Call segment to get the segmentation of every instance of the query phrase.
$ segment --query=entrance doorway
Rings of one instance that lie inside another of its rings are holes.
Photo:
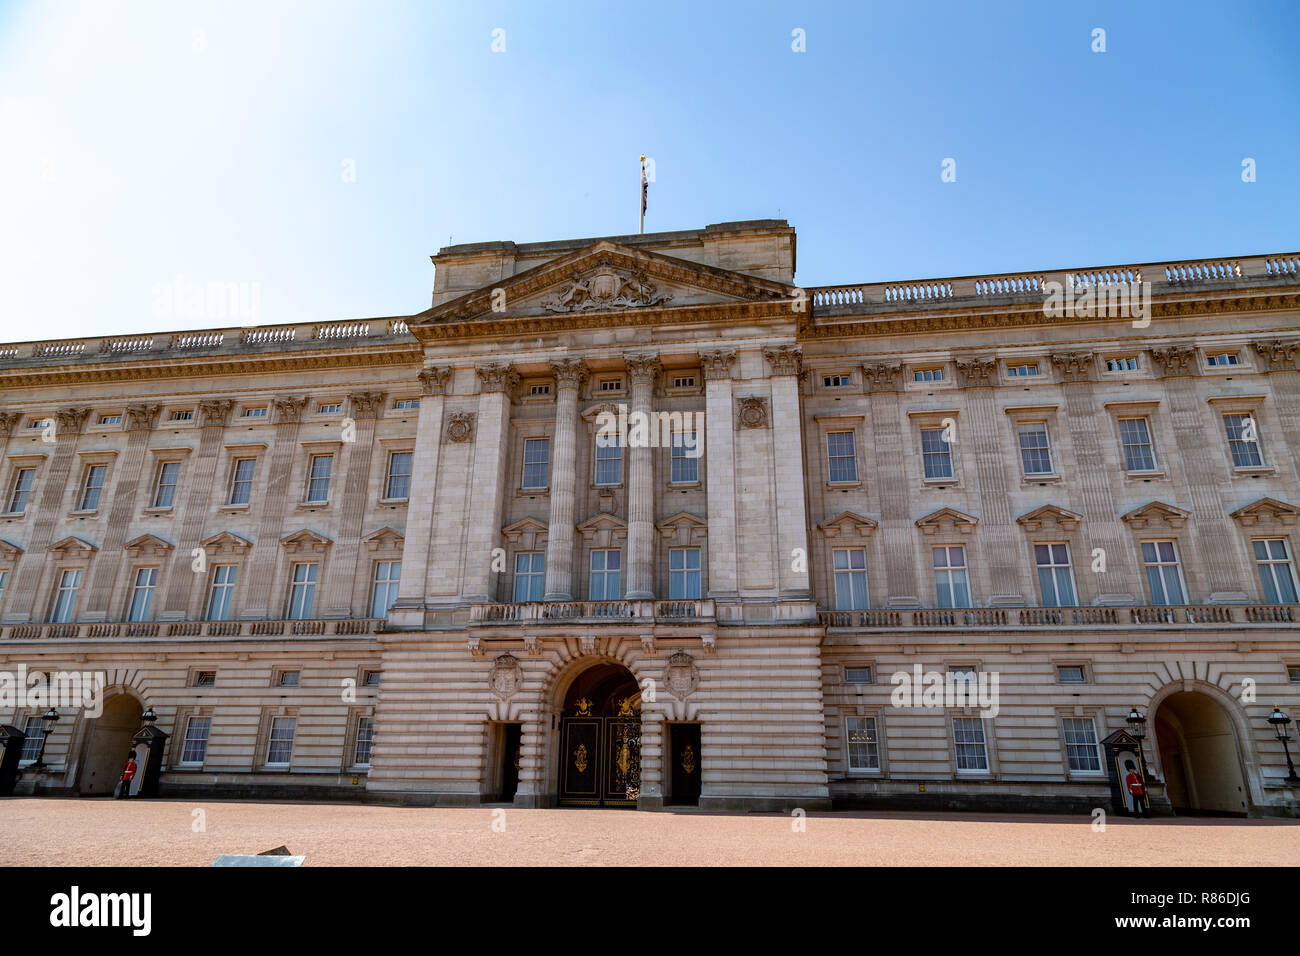
[[[599,664],[578,675],[567,692],[561,713],[559,732],[560,747],[558,801],[562,805],[634,807],[640,792],[641,703],[640,688],[630,671],[617,664]]]
[[[1154,727],[1169,798],[1175,812],[1180,814],[1225,815],[1245,816],[1248,811],[1248,794],[1241,768],[1240,751],[1232,721],[1221,705],[1206,694],[1186,691],[1170,695],[1161,702],[1155,715]]]
[[[694,723],[677,723],[669,725],[669,748],[671,764],[669,776],[670,783],[669,804],[680,806],[698,806],[701,792],[701,761],[700,756],[701,726]]]
[[[79,778],[79,793],[84,796],[112,796],[119,781],[129,753],[132,749],[132,739],[141,726],[142,704],[129,694],[119,693],[105,700],[102,714],[91,721]],[[138,772],[132,783],[133,794],[143,778],[143,772]]]

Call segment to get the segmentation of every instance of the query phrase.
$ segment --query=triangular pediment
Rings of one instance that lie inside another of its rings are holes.
[[[361,540],[372,550],[400,550],[404,543],[404,535],[396,529],[390,526],[384,526],[364,536]]]
[[[612,514],[606,513],[598,513],[580,523],[576,527],[579,532],[588,532],[606,529],[626,530],[627,526],[626,521]]]
[[[172,551],[174,546],[169,542],[155,535],[147,533],[135,538],[123,545],[124,549],[130,554],[149,554]]]
[[[280,538],[280,543],[288,552],[321,552],[332,543],[331,539],[317,532],[305,528]]]
[[[818,523],[817,527],[828,537],[839,537],[864,536],[868,535],[878,527],[878,523],[873,519],[851,511],[844,511],[832,517]]]
[[[0,557],[8,559],[14,559],[23,553],[24,549],[20,546],[6,539],[0,538]]]
[[[764,302],[783,303],[797,295],[793,285],[627,246],[608,240],[599,240],[591,245],[452,299],[411,318],[408,323],[413,334],[435,337],[453,328],[456,334],[498,334],[514,328],[528,328],[550,320],[571,329],[579,316],[603,316],[607,322],[612,314],[625,316],[655,308],[676,311],[698,307]]]
[[[1294,525],[1300,517],[1300,508],[1270,497],[1264,497],[1230,513],[1230,516],[1244,525],[1267,524]]]
[[[96,545],[76,536],[68,536],[49,546],[45,549],[49,552],[70,555],[78,553],[87,554],[92,553],[98,550]]]
[[[207,538],[200,542],[205,551],[220,553],[242,553],[248,551],[253,543],[229,531],[222,531]]]
[[[1016,521],[1030,531],[1036,531],[1044,527],[1057,527],[1063,530],[1073,530],[1077,528],[1083,516],[1064,508],[1048,504],[1040,507],[1018,517]]]
[[[1176,507],[1160,501],[1152,501],[1121,516],[1121,519],[1137,529],[1163,524],[1173,527],[1180,527],[1190,515],[1189,511]]]
[[[954,530],[964,534],[970,533],[978,523],[976,518],[952,508],[945,507],[924,516],[915,522],[916,526],[920,528],[927,534],[944,533],[949,533]]]

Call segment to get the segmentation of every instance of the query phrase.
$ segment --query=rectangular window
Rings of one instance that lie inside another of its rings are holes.
[[[522,490],[542,490],[548,488],[549,472],[549,438],[537,438],[535,439],[526,439],[524,443],[524,458],[522,482]]]
[[[78,592],[82,578],[82,569],[68,569],[61,572],[55,595],[51,616],[51,623],[68,623],[72,622]]]
[[[940,608],[963,608],[970,607],[970,594],[964,546],[944,546],[932,548],[932,554],[937,603]]]
[[[823,377],[823,386],[832,388],[848,386],[851,381],[849,376],[845,375],[832,375]]]
[[[1144,418],[1128,418],[1118,420],[1125,462],[1125,467],[1128,472],[1155,471],[1155,460],[1148,419]]]
[[[875,771],[880,769],[879,750],[879,742],[877,736],[876,717],[847,717],[846,722],[846,734],[849,771]]]
[[[599,382],[599,390],[603,392],[618,391],[622,390],[622,379],[606,379]]]
[[[327,414],[338,413],[341,409],[341,403],[318,404],[318,414]]]
[[[328,499],[333,460],[333,454],[311,456],[306,501],[310,503],[326,503]]]
[[[1047,425],[1043,423],[1023,423],[1018,425],[1018,436],[1023,472],[1026,476],[1053,473]]]
[[[181,466],[181,462],[164,462],[160,465],[156,487],[152,506],[156,508],[169,508],[173,506],[178,479]]]
[[[412,472],[413,452],[395,452],[390,455],[384,497],[388,499],[400,500],[409,498],[410,481]]]
[[[827,433],[827,441],[829,476],[830,482],[857,482],[855,443],[853,431]]]
[[[540,602],[544,599],[545,552],[521,552],[516,555],[516,566],[514,586],[514,603]]]
[[[1059,607],[1076,606],[1077,602],[1070,563],[1068,545],[1063,543],[1039,544],[1034,545],[1035,559],[1043,607]]]
[[[690,376],[685,376],[675,377],[673,385],[674,388],[688,388],[695,387],[696,383],[696,378],[692,375]]]
[[[354,756],[354,766],[370,766],[374,735],[374,723],[372,717],[358,717],[355,741]]]
[[[394,408],[412,410],[420,408],[420,400],[416,399],[399,399],[394,402]]]
[[[159,569],[155,567],[137,569],[132,589],[132,593],[128,609],[127,620],[133,622],[140,622],[149,620],[152,606],[152,602],[157,585]]]
[[[265,418],[268,414],[268,408],[265,406],[247,407],[243,409],[242,416],[248,418]]]
[[[79,510],[86,511],[93,511],[98,509],[107,470],[107,465],[89,465],[86,471],[80,503]]]
[[[243,458],[234,460],[232,470],[231,489],[228,503],[232,505],[249,504],[255,469],[256,459],[250,458]]]
[[[868,607],[867,575],[865,561],[865,550],[860,548],[833,549],[833,569],[835,589],[836,610],[851,610],[864,609]]]
[[[34,419],[29,422],[28,429],[39,429],[47,427],[51,424],[51,420],[47,419]]]
[[[296,718],[290,717],[273,717],[271,724],[266,761],[268,765],[288,766],[290,762],[296,725]]]
[[[985,737],[982,719],[975,717],[953,717],[953,728],[956,757],[956,768],[958,772],[987,772],[989,768]]]
[[[170,413],[169,420],[179,422],[193,420],[193,410],[174,410]]]
[[[1062,722],[1069,769],[1074,772],[1100,773],[1102,768],[1099,748],[1094,723],[1091,718],[1063,717]]]
[[[319,565],[315,563],[298,563],[293,565],[293,572],[287,618],[291,620],[304,620],[311,619]]]
[[[0,570],[0,608],[3,608],[3,599],[4,593],[7,583],[9,572],[8,570]]]
[[[187,721],[183,741],[181,758],[179,762],[183,765],[200,765],[204,762],[211,724],[211,718],[203,717],[189,717]]]
[[[943,368],[933,368],[931,369],[913,369],[914,382],[937,382],[943,380]]]
[[[698,464],[699,460],[699,447],[696,431],[689,432],[674,432],[672,436],[670,482],[675,483],[693,483],[699,480]]]
[[[19,468],[15,474],[8,504],[8,512],[18,514],[25,513],[33,485],[35,472],[35,468]]]
[[[1208,365],[1214,367],[1234,366],[1239,365],[1239,357],[1238,353],[1229,352],[1212,354],[1207,357]]]
[[[100,425],[120,425],[122,420],[122,415],[106,415],[100,417],[99,422]]]
[[[1292,665],[1287,667],[1288,677],[1288,681],[1291,683],[1300,683],[1300,666]]]
[[[692,600],[701,598],[701,552],[699,548],[670,548],[670,600]]]
[[[595,550],[591,552],[590,571],[589,599],[595,601],[615,601],[621,597],[621,551],[616,549],[609,550]]]
[[[1254,539],[1252,545],[1266,603],[1273,604],[1297,604],[1297,591],[1296,578],[1287,543],[1283,538],[1273,539]]]
[[[380,685],[381,676],[381,672],[377,671],[365,671],[363,674],[363,685],[375,687]]]
[[[1172,540],[1141,542],[1142,556],[1153,605],[1179,605],[1186,604],[1185,593],[1183,588],[1175,544]]]
[[[622,480],[622,449],[618,435],[598,435],[596,439],[596,460],[595,485],[619,485]]]
[[[1035,376],[1039,374],[1039,369],[1037,364],[1019,364],[1021,365],[1008,366],[1007,372],[1009,377],[1024,377]]]
[[[284,687],[298,687],[300,680],[300,672],[295,670],[287,670],[278,672],[277,679],[277,686]]]
[[[848,684],[870,684],[873,682],[872,675],[872,668],[868,666],[844,666],[844,682]]]
[[[1079,684],[1086,683],[1085,668],[1081,665],[1062,665],[1057,667],[1057,671],[1058,683],[1065,684]]]
[[[551,388],[550,384],[535,384],[530,387],[530,395],[535,396],[545,396],[551,394]]]
[[[924,477],[928,479],[954,478],[950,444],[944,437],[947,429],[941,428],[922,428],[920,431],[924,470]]]
[[[1233,465],[1237,468],[1262,466],[1263,462],[1258,439],[1257,424],[1253,417],[1247,414],[1226,414],[1223,419]]]
[[[26,718],[24,728],[25,738],[20,758],[23,761],[35,761],[40,755],[45,736],[43,719],[38,716],[30,716]]]
[[[1138,360],[1136,356],[1125,356],[1121,357],[1113,357],[1106,360],[1106,367],[1107,371],[1112,372],[1133,371],[1138,369]]]
[[[370,617],[375,618],[386,617],[397,597],[400,580],[401,561],[380,561],[375,563],[375,568],[372,591]]]
[[[216,565],[214,569],[207,607],[207,621],[220,621],[229,619],[237,573],[237,565]]]
[[[194,674],[193,682],[193,686],[198,687],[210,687],[215,686],[215,671],[199,671]]]

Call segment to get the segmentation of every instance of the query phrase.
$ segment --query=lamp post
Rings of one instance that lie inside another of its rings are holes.
[[[158,719],[157,715],[150,705],[141,716],[141,721],[147,725],[152,726]]]
[[[1297,775],[1290,755],[1288,746],[1289,736],[1287,729],[1292,719],[1275,704],[1273,712],[1267,719],[1274,727],[1277,737],[1282,743],[1286,757],[1289,772],[1286,780],[1288,784],[1300,783],[1300,779]]]
[[[1126,718],[1131,734],[1137,742],[1139,759],[1144,763],[1144,755],[1142,749],[1142,743],[1145,737],[1145,725],[1148,719],[1138,711],[1134,704]]]
[[[32,770],[42,770],[46,768],[43,758],[47,741],[55,729],[60,716],[56,708],[52,707],[42,716],[43,732],[40,750],[37,758],[32,766]]]

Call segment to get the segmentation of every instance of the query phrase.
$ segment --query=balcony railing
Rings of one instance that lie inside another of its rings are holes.
[[[1072,628],[1174,626],[1214,626],[1244,624],[1283,624],[1300,622],[1300,605],[1177,605],[1161,606],[1027,608],[979,608],[822,611],[818,613],[819,624],[829,629],[872,629],[947,628],[1068,627]]]
[[[548,624],[646,622],[672,623],[693,621],[712,622],[716,616],[713,599],[690,600],[661,600],[546,602],[485,604],[471,606],[470,623],[475,625]]]
[[[0,624],[0,639],[30,640],[35,639],[117,639],[130,638],[251,637],[272,636],[295,637],[328,636],[351,636],[377,633],[383,630],[387,619],[373,619],[145,622],[79,623],[63,624]]]

